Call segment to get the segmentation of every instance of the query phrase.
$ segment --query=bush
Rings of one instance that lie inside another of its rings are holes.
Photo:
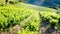
[[[58,23],[60,23],[60,17],[58,20]]]
[[[58,23],[60,22],[60,18],[59,14],[54,13],[50,12],[41,12],[39,13],[42,19],[48,22],[49,22],[50,26],[54,28],[54,30],[57,26],[58,28]]]
[[[8,2],[11,4],[15,4],[15,2],[11,1]]]
[[[52,27],[54,27],[58,25],[58,20],[52,19],[51,21],[50,19],[50,23]]]

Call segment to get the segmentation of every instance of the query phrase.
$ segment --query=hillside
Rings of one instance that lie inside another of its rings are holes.
[[[35,5],[31,5],[31,4],[19,3],[19,4],[7,4],[8,5],[0,6],[0,34],[44,34],[45,33],[46,34],[46,33],[50,33],[50,34],[53,33],[54,34],[54,33],[58,33],[59,34],[60,33],[60,27],[59,26],[60,26],[60,16],[59,13],[56,13],[58,11],[54,9],[51,8],[47,8],[42,6],[35,6]],[[51,29],[53,29],[51,30]],[[52,31],[53,30],[53,31]],[[47,32],[48,31],[48,32]]]

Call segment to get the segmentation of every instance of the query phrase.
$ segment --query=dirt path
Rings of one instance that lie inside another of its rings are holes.
[[[28,22],[29,20],[29,18],[30,20],[35,13],[36,15],[36,12],[33,12],[30,16],[22,21],[21,22],[20,24],[22,25]]]

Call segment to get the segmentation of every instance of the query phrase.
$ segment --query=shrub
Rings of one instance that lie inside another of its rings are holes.
[[[58,20],[58,23],[60,23],[60,17]]]
[[[59,21],[60,23],[60,18],[59,14],[54,13],[50,12],[40,12],[40,15],[42,19],[48,22],[49,22],[50,26],[54,28],[55,29],[56,28],[57,29]]]
[[[12,1],[9,1],[10,4],[16,4]]]
[[[51,21],[50,19],[50,23],[52,27],[54,27],[58,25],[58,20],[52,19]]]

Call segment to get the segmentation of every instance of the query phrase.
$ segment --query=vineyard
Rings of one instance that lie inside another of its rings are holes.
[[[19,4],[10,5],[10,4],[9,5],[5,5],[5,6],[0,6],[0,34],[2,34],[3,33],[4,34],[4,32],[8,30],[9,34],[12,33],[13,34],[13,28],[14,26],[19,25],[19,27],[21,27],[21,30],[19,29],[17,30],[17,32],[15,32],[14,34],[41,34],[41,32],[39,32],[42,25],[43,26],[43,25],[45,26],[44,24],[41,23],[47,23],[47,25],[46,28],[52,27],[55,31],[59,31],[60,32],[60,14],[59,13],[55,13],[55,12],[58,12],[55,9],[52,9],[52,8],[41,7],[41,6],[34,6],[34,5],[29,5],[29,4],[20,3],[20,5]],[[6,34],[6,33],[5,34]]]

